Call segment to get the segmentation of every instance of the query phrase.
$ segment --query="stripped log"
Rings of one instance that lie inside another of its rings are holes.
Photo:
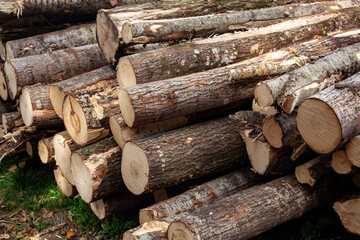
[[[349,174],[352,172],[353,166],[351,162],[350,162],[346,153],[344,150],[338,150],[332,153],[332,155],[331,166],[334,171],[339,174]]]
[[[201,207],[212,203],[256,184],[260,182],[262,178],[254,173],[247,169],[243,169],[228,174],[215,179],[206,183],[202,184],[179,195],[143,209],[139,212],[139,220],[140,224],[151,221],[169,217],[185,212],[189,212]]]
[[[224,118],[201,123],[145,138],[135,138],[125,144],[123,151],[121,170],[125,185],[133,193],[137,195],[154,190],[160,189],[167,186],[176,185],[186,180],[198,178],[205,175],[240,166],[243,164],[246,158],[244,150],[245,148],[238,133],[238,128],[232,121],[227,118]]]
[[[45,127],[56,127],[63,126],[63,122],[56,114],[50,102],[49,93],[49,85],[40,83],[34,85],[26,86],[24,87],[20,96],[20,110],[23,121],[26,126],[32,126],[30,125]]]
[[[6,78],[4,74],[4,63],[1,62],[0,65],[0,96],[2,100],[7,101],[8,99],[8,91]],[[1,49],[1,41],[0,43],[0,51]]]
[[[86,90],[94,89],[98,88],[100,84],[105,84],[109,81],[116,78],[116,72],[112,68],[112,67],[108,65],[79,75],[50,85],[49,94],[51,103],[57,115],[63,120],[63,115],[62,111],[63,107],[63,103],[67,94],[72,93],[80,92]]]
[[[358,122],[358,114],[353,114],[360,111],[360,103],[359,99],[360,89],[360,74],[355,74],[347,79],[316,94],[302,103],[298,109],[297,122],[297,126],[300,133],[307,145],[316,152],[323,154],[331,153],[332,152],[346,143],[352,138],[359,134],[360,134],[360,130]]]
[[[54,136],[46,138],[41,139],[38,143],[38,154],[41,161],[45,164],[52,162],[54,159],[55,150],[54,147],[53,140]]]
[[[110,196],[125,189],[120,170],[121,162],[121,157],[122,151],[113,138],[113,136],[82,148],[71,154],[71,165],[72,173],[77,190],[82,198],[87,203],[89,203],[102,198]]]
[[[353,165],[359,168],[360,166],[360,149],[359,151],[360,143],[360,136],[354,136],[346,145],[346,154],[348,158],[348,162],[349,160],[352,166]]]
[[[20,58],[8,60],[5,64],[5,72],[8,78],[8,83],[9,95],[11,99],[15,99],[18,95],[22,87],[38,83],[51,83],[64,80],[106,65],[106,61],[97,45],[96,44],[72,48],[68,48],[64,50],[59,50],[49,54],[36,55]]]
[[[233,63],[267,52],[282,48],[298,42],[310,39],[317,35],[325,35],[332,31],[342,29],[349,29],[357,26],[353,19],[359,10],[355,8],[341,12],[319,15],[288,21],[268,27],[240,33],[199,40],[189,43],[181,44],[143,53],[136,54],[120,58],[117,71],[120,86],[129,86],[147,82],[171,78],[196,72],[199,72]]]
[[[330,159],[331,155],[322,155],[310,161],[296,167],[295,172],[296,179],[302,184],[307,184],[313,187],[318,181],[318,180],[331,172]]]
[[[7,113],[3,113],[2,116],[2,123],[5,134],[12,131],[15,127],[16,128],[20,127],[24,125],[24,122],[21,116],[21,113],[19,112],[11,112]]]
[[[360,223],[359,219],[360,211],[360,196],[359,191],[348,196],[344,199],[340,201],[335,202],[333,206],[334,209],[339,216],[341,221],[343,225],[346,229],[347,231],[355,234],[360,235]]]
[[[249,239],[263,232],[292,219],[298,218],[313,209],[336,199],[343,191],[345,186],[344,182],[337,178],[327,178],[319,182],[317,188],[311,188],[299,184],[294,176],[289,175],[259,186],[252,187],[239,193],[219,201],[211,205],[198,209],[193,212],[170,224],[168,231],[168,240],[182,239],[183,240],[206,239],[210,240],[215,239],[229,240],[236,239]]]
[[[76,189],[64,176],[61,171],[59,167],[56,167],[54,170],[54,174],[55,180],[60,190],[65,196],[70,197],[74,197],[77,193]]]

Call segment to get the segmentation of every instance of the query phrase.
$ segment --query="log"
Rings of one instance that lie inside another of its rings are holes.
[[[359,154],[360,154],[359,150],[360,140],[360,136],[354,136],[346,145],[346,154],[351,165],[355,165],[354,166],[359,168],[360,166],[360,158]]]
[[[335,202],[333,206],[334,209],[339,216],[342,223],[346,230],[357,235],[360,235],[360,224],[359,217],[360,211],[359,213],[360,205],[360,196],[359,192],[356,192],[351,195],[340,201]]]
[[[117,144],[114,139],[111,137],[82,148],[71,154],[71,165],[72,173],[77,190],[82,198],[87,204],[101,198],[107,197],[120,192],[125,188],[121,175],[121,170],[120,172],[122,150]]]
[[[107,65],[106,61],[96,43],[92,45],[83,46],[72,48],[68,48],[64,50],[59,50],[49,54],[36,55],[20,58],[8,60],[5,64],[5,72],[8,78],[8,83],[9,95],[11,99],[15,99],[18,95],[22,87],[38,83],[51,83],[64,80],[80,74]]]
[[[66,29],[25,38],[9,41],[6,44],[6,60],[17,58],[40,54],[49,53],[57,50],[88,45],[97,43],[96,40],[96,26],[94,22],[89,24],[84,24],[71,27]]]
[[[340,12],[311,16],[288,21],[264,28],[228,35],[221,36],[209,39],[203,39],[194,41],[190,43],[183,43],[155,50],[123,57],[119,59],[117,71],[120,86],[129,86],[152,81],[162,80],[219,67],[257,56],[264,53],[278,49],[303,41],[313,38],[316,35],[325,35],[332,31],[342,29],[350,29],[350,26],[354,27],[354,15],[358,10],[355,8]]]
[[[140,210],[139,219],[140,224],[173,216],[185,212],[190,212],[199,208],[205,206],[241,191],[242,190],[252,186],[260,182],[262,178],[254,173],[247,169],[242,169],[237,171],[230,173],[200,185],[177,196]]]
[[[0,96],[2,100],[7,101],[8,99],[8,91],[6,78],[4,74],[4,63],[1,62],[0,65]],[[1,41],[0,43],[0,54],[1,52]]]
[[[123,151],[121,167],[122,176],[125,184],[130,191],[136,195],[170,186],[175,185],[187,180],[194,179],[213,173],[234,167],[239,167],[244,163],[247,158],[245,155],[245,147],[240,138],[237,132],[238,127],[227,118],[219,119],[197,124],[145,138],[135,138],[125,144]]]
[[[109,119],[110,117],[120,113],[118,97],[119,87],[116,79],[106,80],[96,83],[97,88],[89,89],[85,88],[81,91],[69,93],[64,101],[63,108],[63,122],[69,134],[77,144],[82,145],[88,141],[88,130],[105,127],[108,128],[109,124]]]
[[[257,127],[261,127],[263,122],[266,117],[267,116],[258,112],[250,111],[239,111],[234,114],[229,116],[230,119],[236,121],[240,123],[246,124],[247,126],[249,125]]]
[[[332,153],[332,155],[331,166],[334,171],[339,174],[349,174],[352,172],[353,166],[351,162],[350,162],[346,153],[344,150],[338,150]]]
[[[72,175],[71,164],[71,153],[83,147],[75,143],[73,139],[70,136],[67,131],[63,131],[54,135],[53,143],[54,147],[54,157],[56,162],[64,176],[65,176],[72,185],[76,185]],[[88,134],[88,138],[87,145],[98,141],[104,138],[108,135],[109,131],[103,128],[99,128],[101,129],[89,130]]]
[[[330,159],[331,155],[322,155],[318,157],[303,164],[296,167],[295,172],[296,179],[297,179],[299,183],[303,184],[307,184],[311,186],[312,188],[318,181],[318,180],[331,172]]]
[[[168,240],[180,239],[184,240],[197,239],[220,239],[224,240],[231,239],[249,239],[278,225],[287,221],[298,218],[313,209],[334,200],[341,194],[345,184],[337,178],[327,178],[320,182],[316,188],[311,188],[299,184],[294,176],[288,175],[265,184],[256,186],[229,197],[221,200],[211,205],[198,209],[184,217],[170,224],[168,231]]]
[[[54,157],[55,151],[53,142],[54,136],[50,137],[41,139],[38,143],[38,153],[39,157],[42,162],[42,163],[46,164],[54,161]]]
[[[40,83],[35,85],[25,86],[22,90],[19,100],[19,106],[22,118],[26,126],[32,126],[30,125],[45,127],[56,127],[63,126],[63,121],[56,114],[50,102],[49,93],[49,85]]]
[[[79,75],[50,85],[49,94],[51,103],[57,115],[63,120],[63,114],[62,112],[64,99],[68,93],[85,91],[83,90],[88,89],[93,89],[98,87],[97,83],[98,84],[103,84],[107,81],[109,81],[116,78],[116,73],[109,64],[108,65]]]
[[[168,222],[164,221],[153,221],[149,222],[146,222],[141,225],[140,226],[126,231],[123,236],[123,240],[139,240],[143,239],[154,240],[158,240],[167,239],[167,231],[169,224]]]
[[[6,102],[4,103],[0,102],[0,115],[3,116],[1,115],[6,114],[8,113],[17,111],[16,106],[17,105],[13,102]],[[1,117],[0,123],[2,124],[3,123],[2,120],[3,118]]]
[[[20,127],[24,125],[24,122],[21,116],[21,113],[17,111],[18,112],[13,112],[3,113],[2,116],[2,123],[5,134],[12,131],[15,127],[16,128]]]
[[[264,114],[268,116],[270,116],[274,115],[278,113],[278,111],[274,106],[270,106],[262,107],[258,104],[255,98],[254,97],[252,104],[252,110],[255,112],[259,112],[260,114]]]
[[[38,149],[37,150],[38,141],[40,140],[36,139],[32,139],[30,140],[25,143],[26,153],[31,157],[33,157],[36,153],[37,155]]]
[[[299,132],[309,147],[317,153],[324,154],[330,153],[347,143],[352,138],[359,134],[358,119],[357,113],[360,109],[360,104],[358,100],[359,89],[357,88],[360,83],[360,74],[355,74],[337,85],[329,87],[306,100],[301,104],[298,110],[298,114],[296,119]]]
[[[67,197],[74,197],[77,193],[76,189],[64,176],[61,171],[59,167],[56,167],[54,170],[54,174],[55,180],[61,192]]]

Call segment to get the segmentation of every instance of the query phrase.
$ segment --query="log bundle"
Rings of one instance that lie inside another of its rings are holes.
[[[359,21],[360,1],[354,0],[316,2],[302,1],[269,1],[267,8],[254,7],[257,0],[248,1],[243,5],[231,0],[220,5],[214,1],[116,1],[76,1],[59,3],[49,6],[24,0],[17,7],[10,1],[0,2],[0,22],[14,21],[21,27],[24,20],[39,14],[48,21],[65,24],[42,34],[19,34],[1,46],[3,61],[0,65],[0,96],[5,102],[1,104],[0,159],[25,146],[29,155],[38,154],[41,161],[54,167],[54,177],[62,193],[68,197],[81,197],[100,220],[129,211],[139,211],[139,226],[124,233],[123,239],[248,239],[289,220],[297,218],[316,207],[337,200],[350,188],[350,178],[357,187],[360,182],[360,113],[360,26]],[[333,205],[347,229],[360,235],[356,230],[359,214],[356,200],[348,203],[343,200]],[[117,6],[111,9],[100,9],[95,22],[83,23],[99,9]],[[66,24],[77,19],[82,19],[81,24]],[[20,20],[12,19],[13,14],[19,14]]]

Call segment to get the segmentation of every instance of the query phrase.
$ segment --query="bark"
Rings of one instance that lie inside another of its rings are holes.
[[[290,175],[275,180],[268,183],[250,188],[239,193],[219,201],[211,205],[201,208],[182,218],[170,224],[168,231],[168,240],[181,239],[221,239],[225,240],[230,239],[249,239],[284,222],[301,217],[304,214],[317,207],[334,200],[341,194],[345,184],[337,178],[327,178],[320,182],[316,188],[311,188],[299,184],[294,176]]]
[[[86,24],[74,26],[66,29],[25,38],[17,39],[19,40],[8,41],[6,44],[6,60],[17,58],[40,54],[49,53],[57,50],[88,45],[97,43],[96,40],[96,25],[93,23],[89,24]]]
[[[51,83],[64,80],[80,74],[106,65],[106,61],[97,45],[96,44],[72,48],[68,48],[64,50],[59,50],[49,54],[35,55],[9,60],[5,64],[5,72],[8,78],[8,85],[10,98],[14,100],[19,93],[22,87],[38,83]]]
[[[360,166],[360,158],[359,154],[360,154],[359,150],[360,142],[360,136],[354,136],[346,145],[346,154],[351,165],[355,165],[354,166],[359,168]]]
[[[121,157],[122,151],[113,138],[113,137],[108,138],[82,148],[71,154],[71,167],[76,187],[83,200],[87,203],[93,202],[95,200],[110,196],[121,191],[125,188],[121,175],[120,167],[121,163]]]
[[[313,16],[288,21],[265,28],[207,39],[196,40],[190,43],[182,43],[164,48],[123,57],[120,60],[117,68],[119,81],[126,82],[125,86],[166,79],[206,70],[230,64],[297,43],[306,40],[311,39],[316,35],[325,35],[330,32],[336,30],[351,29],[350,26],[355,24],[354,19],[358,12],[356,8],[339,12]]]
[[[59,187],[60,191],[67,197],[73,197],[77,194],[77,190],[76,189],[64,176],[61,171],[60,168],[56,167],[54,170],[54,175],[56,182]]]
[[[4,103],[0,102],[0,115],[7,114],[7,113],[17,111],[16,106],[17,105],[13,102],[6,102]],[[4,123],[2,121],[2,116],[0,119],[1,119],[0,123]]]
[[[311,186],[312,188],[318,181],[318,180],[331,172],[330,159],[331,155],[322,155],[308,162],[297,167],[296,167],[295,171],[295,175],[300,184],[307,184]]]
[[[351,162],[350,162],[346,152],[343,150],[338,150],[333,153],[332,154],[331,166],[334,171],[339,174],[349,174],[352,172],[353,168],[353,166]]]
[[[358,115],[353,113],[360,111],[360,106],[359,97],[360,91],[358,87],[360,86],[360,74],[355,74],[347,79],[316,94],[302,103],[298,110],[297,121],[297,127],[304,140],[310,148],[319,153],[322,154],[330,153],[347,143],[352,138],[359,134],[360,134]]]
[[[337,202],[335,202],[333,207],[336,212],[339,216],[342,223],[348,232],[354,233],[355,234],[360,235],[360,224],[359,217],[360,211],[359,213],[360,205],[360,196],[359,192],[354,192],[351,196],[347,196],[347,198]]]
[[[99,87],[99,85],[103,85],[112,80],[116,78],[116,73],[109,64],[108,65],[79,75],[53,84],[50,87],[49,94],[51,103],[57,115],[62,119],[63,119],[62,109],[64,100],[67,94],[72,93],[76,93],[81,92],[86,90],[95,89]]]
[[[24,87],[21,94],[20,99],[20,110],[22,118],[26,126],[35,126],[51,128],[56,127],[62,126],[63,122],[56,114],[53,107],[51,105],[49,95],[49,84],[41,84],[32,85]]]
[[[169,217],[185,212],[190,212],[234,194],[252,186],[260,182],[261,181],[261,177],[247,169],[243,169],[225,175],[200,185],[181,194],[167,200],[148,207],[141,210],[139,214],[139,220],[140,224],[151,221]]]
[[[215,120],[201,123],[145,138],[139,138],[133,139],[125,144],[123,151],[122,165],[121,169],[124,182],[128,189],[133,193],[137,195],[170,186],[175,185],[187,180],[194,179],[235,167],[240,167],[244,162],[246,158],[245,147],[238,133],[238,127],[227,118],[222,118]]]
[[[239,111],[234,114],[229,116],[230,119],[241,123],[253,125],[261,128],[263,120],[266,118],[266,115],[257,112],[251,111]]]
[[[13,129],[16,128],[23,126],[24,124],[22,117],[20,112],[11,112],[7,113],[3,113],[2,116],[2,123],[5,134],[9,133],[7,132],[12,132]]]
[[[52,136],[53,137],[44,138],[39,141],[38,146],[38,153],[39,157],[42,162],[42,163],[46,164],[54,161],[55,150],[54,148],[53,141],[54,137]]]

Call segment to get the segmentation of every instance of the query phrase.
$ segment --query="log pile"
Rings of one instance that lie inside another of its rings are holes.
[[[267,8],[258,8],[255,0],[242,5],[230,0],[220,6],[214,1],[87,1],[75,15],[79,1],[38,9],[37,3],[22,0],[17,7],[10,1],[0,2],[0,22],[4,22],[4,31],[13,20],[20,26],[28,19],[40,15],[57,26],[39,34],[35,29],[32,35],[24,29],[23,34],[0,33],[5,44],[0,45],[3,62],[0,66],[0,95],[3,101],[0,107],[2,126],[0,133],[0,159],[24,146],[31,157],[36,151],[44,164],[52,163],[56,182],[64,195],[70,197],[80,196],[100,219],[129,210],[138,211],[140,226],[124,233],[123,239],[248,239],[291,219],[297,218],[320,205],[338,200],[348,189],[350,177],[358,185],[360,162],[359,154],[360,136],[359,120],[360,72],[360,1],[352,0],[316,2],[298,1],[269,1]],[[344,222],[357,212],[350,209],[357,203],[341,201],[333,206]],[[358,223],[353,219],[347,229],[353,233]],[[101,8],[94,24],[94,13]]]

